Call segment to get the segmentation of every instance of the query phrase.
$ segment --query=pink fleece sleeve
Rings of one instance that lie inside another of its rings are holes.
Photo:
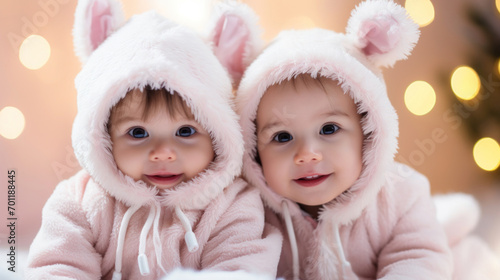
[[[93,246],[93,236],[85,214],[82,209],[81,202],[88,178],[79,173],[69,180],[60,183],[43,208],[42,217],[42,225],[30,248],[27,267],[25,273],[26,279],[101,279],[101,257],[95,250]]]
[[[422,175],[415,172],[403,182],[397,184],[386,191],[394,202],[388,211],[394,218],[394,224],[388,227],[388,243],[384,245],[378,257],[378,272],[377,279],[429,279],[440,280],[451,279],[452,269],[452,259],[444,231],[436,219],[435,207],[430,197],[430,188],[428,180]]]
[[[248,272],[270,275],[275,277],[280,255],[282,243],[282,235],[275,227],[264,222],[264,210],[259,192],[255,189],[247,187],[240,191],[219,220],[216,226],[211,234],[202,256],[202,268],[205,269],[231,271],[238,270],[244,270]]]

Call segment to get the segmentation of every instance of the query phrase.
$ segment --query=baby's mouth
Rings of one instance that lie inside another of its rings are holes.
[[[299,179],[294,179],[295,182],[300,185],[304,187],[313,187],[318,185],[327,179],[331,174],[322,175],[318,174],[314,174],[316,175],[307,176],[298,178]]]
[[[145,175],[152,183],[162,185],[166,185],[170,184],[175,183],[182,177],[182,174],[153,174],[151,175]]]
[[[318,178],[325,175],[314,175],[312,176],[308,176],[297,179],[300,180],[313,180]]]

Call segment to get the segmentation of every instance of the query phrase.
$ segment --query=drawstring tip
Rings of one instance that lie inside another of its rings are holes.
[[[114,272],[112,278],[112,280],[121,280],[122,278],[121,272],[115,271]]]
[[[150,269],[149,267],[147,258],[145,254],[140,254],[138,257],[138,263],[140,272],[142,276],[146,276],[150,274]],[[113,280],[115,280],[114,277]]]
[[[190,232],[186,232],[185,237],[185,241],[189,252],[192,252],[190,253],[197,251],[199,247],[196,237],[193,231],[188,231]]]

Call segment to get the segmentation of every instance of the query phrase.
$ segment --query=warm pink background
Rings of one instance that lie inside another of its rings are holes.
[[[0,109],[6,106],[15,106],[24,113],[26,120],[25,130],[16,140],[8,140],[0,136],[0,179],[0,225],[0,261],[4,264],[7,230],[6,226],[7,180],[7,170],[13,168],[17,170],[17,241],[19,249],[27,249],[40,226],[42,207],[58,182],[73,175],[79,168],[72,151],[70,135],[73,121],[76,111],[76,94],[73,81],[81,66],[73,52],[71,32],[76,1],[69,0],[9,1],[0,3],[0,83],[2,87],[0,94]],[[500,227],[495,215],[498,211],[500,195],[500,183],[476,166],[472,157],[473,142],[468,138],[463,127],[454,128],[443,116],[452,106],[449,86],[441,81],[440,74],[449,75],[454,68],[467,63],[467,55],[474,50],[471,38],[478,39],[464,16],[466,5],[479,5],[476,0],[442,0],[433,2],[437,16],[432,24],[421,29],[422,33],[420,41],[409,60],[396,64],[395,69],[388,69],[385,73],[390,98],[397,110],[400,118],[400,150],[399,157],[430,178],[434,194],[458,191],[473,193],[481,202],[483,214],[477,233],[484,238],[500,253]],[[260,22],[264,30],[263,37],[267,42],[283,29],[304,27],[296,17],[310,17],[317,27],[333,29],[340,32],[344,31],[350,12],[359,1],[331,0],[244,0],[260,17]],[[50,42],[52,54],[47,64],[39,70],[28,70],[19,62],[18,55],[19,42],[14,42],[9,38],[23,38],[32,33],[42,35]],[[427,115],[419,117],[411,114],[404,106],[403,95],[407,85],[416,80],[425,80],[433,86],[437,94],[437,102],[433,111]],[[154,8],[160,9],[157,2],[169,2],[169,0],[122,0],[127,17]],[[428,141],[436,129],[444,131],[447,140],[441,143],[434,142],[434,149],[427,153],[416,143]],[[494,8],[494,0],[482,2],[498,18],[498,13]],[[170,17],[175,11],[162,9],[157,11]],[[424,155],[424,158],[414,158],[417,154]],[[491,135],[498,140],[500,135]],[[177,12],[176,17],[183,16]]]

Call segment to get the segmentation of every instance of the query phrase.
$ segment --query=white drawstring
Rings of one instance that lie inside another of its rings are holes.
[[[336,241],[340,260],[341,260],[342,279],[346,280],[357,279],[359,278],[353,273],[350,263],[346,258],[344,253],[342,244],[340,238],[339,229],[337,224],[336,224],[334,225],[333,226],[333,230],[335,234],[335,241]]]
[[[155,207],[150,207],[150,211],[146,222],[144,226],[141,231],[140,238],[139,249],[138,262],[139,268],[141,275],[145,276],[150,274],[150,270],[148,262],[147,257],[145,254],[146,246],[146,242],[147,236],[152,226],[155,215]]]
[[[282,209],[290,242],[292,252],[293,268],[293,278],[294,280],[298,280],[299,278],[299,260],[297,244],[291,217],[287,203],[284,199],[281,204],[282,204]]]
[[[179,206],[175,206],[175,211],[177,216],[181,222],[186,232],[185,237],[185,241],[189,252],[194,252],[198,250],[199,246],[195,235],[192,229],[190,222],[183,212],[182,211]]]
[[[153,226],[153,240],[155,251],[157,264],[165,274],[167,273],[162,264],[162,244],[159,232],[159,223],[161,212],[161,206],[159,202],[156,201],[151,204],[148,217],[141,231],[139,239],[139,247],[138,264],[141,275],[145,276],[150,274],[150,269],[147,257],[145,253],[146,247],[147,236],[151,229],[152,224]],[[135,206],[128,209],[124,215],[119,229],[115,263],[115,270],[113,274],[112,280],[121,280],[122,274],[121,274],[124,243],[128,225],[132,216],[141,206]],[[188,219],[179,207],[176,207],[175,211],[177,216],[181,222],[186,232],[185,237],[185,241],[188,248],[189,252],[195,252],[199,248],[197,240],[192,230],[191,224]]]
[[[154,224],[153,243],[155,248],[155,252],[158,266],[160,267],[164,274],[168,273],[167,272],[162,265],[162,258],[161,260],[162,254],[162,244],[159,233],[159,221],[161,209],[160,203],[156,202],[155,201],[157,209],[157,213],[155,217]]]
[[[118,236],[118,241],[116,253],[115,266],[115,270],[113,274],[112,280],[121,280],[121,272],[122,264],[123,250],[124,242],[127,229],[131,216],[138,210],[140,206],[136,206],[129,208],[124,215],[120,228]]]
[[[147,236],[152,226],[154,220],[154,224],[153,241],[155,250],[156,258],[157,263],[164,273],[166,273],[166,271],[162,265],[161,259],[162,253],[162,249],[161,240],[159,234],[159,220],[161,213],[161,208],[160,203],[156,202],[151,205],[149,214],[146,222],[141,232],[140,238],[138,262],[139,268],[141,275],[146,276],[150,274],[150,269],[147,257],[145,253]]]

